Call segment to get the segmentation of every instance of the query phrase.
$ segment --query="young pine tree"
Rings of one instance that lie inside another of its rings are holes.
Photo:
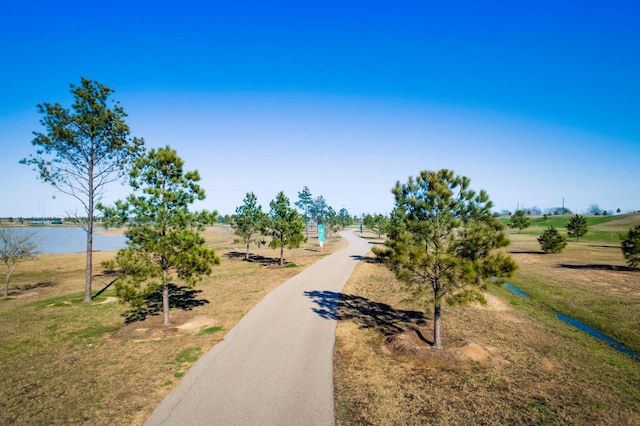
[[[267,215],[262,211],[262,207],[258,204],[256,195],[252,192],[246,194],[242,205],[237,207],[234,214],[231,218],[231,222],[232,226],[235,230],[235,234],[240,237],[239,240],[246,245],[245,260],[249,260],[249,254],[250,243],[253,242],[259,246],[265,243],[261,235],[266,225]]]
[[[636,225],[627,232],[623,237],[621,248],[622,248],[623,255],[625,258],[629,267],[634,268],[640,267],[640,225]]]
[[[270,209],[268,223],[268,231],[271,235],[272,239],[269,246],[273,248],[280,248],[280,265],[284,265],[284,248],[286,247],[290,249],[299,248],[302,242],[306,241],[304,234],[305,225],[304,218],[300,216],[296,210],[290,206],[289,199],[285,196],[284,192],[279,192],[275,199],[270,202]]]
[[[514,214],[510,216],[510,221],[508,226],[513,229],[513,228],[518,229],[518,232],[520,233],[525,229],[530,226],[529,219],[523,210],[517,210]]]
[[[434,346],[439,349],[442,345],[440,328],[442,300],[446,300],[449,304],[464,303],[474,300],[484,302],[481,290],[491,284],[498,284],[515,273],[516,264],[510,257],[497,250],[508,245],[509,241],[502,230],[502,226],[491,214],[492,204],[485,190],[477,193],[469,188],[470,182],[469,178],[457,175],[452,171],[444,169],[439,171],[422,171],[415,179],[410,177],[406,184],[397,183],[393,191],[396,202],[390,221],[386,249],[373,249],[377,256],[382,257],[390,268],[418,301],[430,293],[434,316]]]
[[[562,236],[553,226],[549,226],[538,239],[542,250],[546,253],[559,253],[563,251],[567,244],[566,237]]]
[[[163,324],[169,325],[170,282],[177,279],[191,287],[211,272],[211,266],[220,262],[213,249],[206,247],[202,233],[205,225],[216,222],[217,212],[191,212],[188,207],[195,201],[205,199],[205,191],[196,183],[201,179],[197,171],[184,171],[183,160],[168,146],[157,150],[152,149],[148,154],[137,159],[130,174],[130,183],[135,192],[130,195],[125,202],[118,201],[113,209],[101,207],[109,224],[127,225],[127,248],[118,251],[116,258],[122,272],[115,285],[120,298],[138,308],[143,308],[146,297],[161,289],[162,294]]]
[[[568,233],[567,231],[568,236],[572,238],[575,237],[577,241],[588,232],[588,225],[586,217],[576,214],[575,216],[571,217],[569,221],[566,226]]]

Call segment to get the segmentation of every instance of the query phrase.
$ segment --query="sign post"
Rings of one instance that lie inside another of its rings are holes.
[[[325,239],[324,224],[318,224],[317,228],[319,245],[320,245],[320,250],[322,253],[323,246]]]

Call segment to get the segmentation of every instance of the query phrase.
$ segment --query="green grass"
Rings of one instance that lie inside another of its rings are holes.
[[[538,299],[541,293],[537,293],[526,299],[516,295],[503,287],[491,287],[490,292],[499,296],[503,299],[511,302],[511,306],[527,313],[558,332],[567,336],[580,345],[580,353],[585,354],[590,353],[597,359],[606,360],[607,365],[614,365],[618,368],[627,371],[631,378],[637,376],[640,381],[640,371],[635,363],[626,355],[611,349],[607,344],[557,318],[553,311],[554,307],[549,305],[547,298]],[[568,363],[574,362],[573,355],[566,353],[567,348],[555,348],[554,355],[563,359]],[[628,387],[628,382],[619,377],[613,375],[605,380],[615,386],[624,388]],[[637,352],[638,344],[632,345],[626,345]],[[630,394],[638,393],[638,389],[627,389]],[[602,370],[603,375],[609,374],[606,370]]]
[[[117,330],[122,327],[118,325],[107,325],[105,326],[101,325],[97,325],[99,326],[89,327],[77,333],[77,336],[84,339],[91,338],[99,337],[104,335],[104,334],[112,332]]]
[[[209,327],[205,328],[198,333],[200,334],[213,334],[223,330],[224,328],[221,326],[211,326],[213,327]]]
[[[175,358],[175,362],[179,364],[192,363],[198,360],[202,353],[202,349],[199,347],[191,347],[193,348],[188,348],[181,351]]]
[[[637,217],[636,223],[640,224],[640,215],[636,214],[624,214],[622,215],[592,216],[583,215],[587,218],[588,232],[578,241],[591,242],[599,242],[605,244],[620,244],[620,235],[627,232],[631,227],[629,220],[633,223],[633,219]],[[538,236],[551,225],[555,228],[570,241],[575,241],[575,238],[568,237],[566,226],[573,215],[553,215],[546,218],[542,217],[529,217],[530,226],[520,232],[515,229],[511,230],[512,233],[519,233],[525,235],[531,235]],[[498,220],[508,229],[509,217],[500,217]],[[601,229],[604,224],[608,225],[603,229]]]
[[[636,352],[640,353],[640,318],[638,314],[640,308],[637,302],[624,300],[619,297],[611,296],[606,293],[595,293],[583,292],[578,289],[546,281],[534,275],[520,273],[509,282],[528,294],[532,302],[548,310],[556,311],[577,319],[586,324],[599,330],[622,343]]]

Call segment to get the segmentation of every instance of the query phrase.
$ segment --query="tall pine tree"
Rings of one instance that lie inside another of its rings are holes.
[[[74,102],[69,110],[58,104],[45,103],[38,106],[38,110],[43,116],[41,122],[45,132],[34,132],[35,137],[31,143],[38,148],[36,154],[22,160],[22,164],[32,165],[37,172],[39,179],[49,184],[62,193],[72,196],[82,204],[85,217],[77,217],[77,222],[86,233],[86,266],[84,302],[92,302],[92,260],[95,207],[101,202],[107,184],[123,178],[136,157],[143,154],[144,140],[130,137],[130,129],[124,120],[127,115],[119,103],[110,101],[110,96],[114,91],[96,81],[82,78],[80,86],[71,85]]]

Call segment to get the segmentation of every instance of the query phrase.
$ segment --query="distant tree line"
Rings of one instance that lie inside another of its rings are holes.
[[[263,212],[262,206],[258,204],[256,195],[252,192],[247,193],[242,204],[235,209],[235,214],[225,217],[224,221],[232,227],[239,238],[235,241],[243,244],[245,248],[244,260],[249,260],[251,243],[258,247],[267,244],[266,239],[270,237],[269,247],[280,249],[280,264],[284,265],[284,248],[298,248],[300,244],[309,238],[309,228],[311,224],[322,224],[326,226],[329,236],[341,229],[353,224],[353,220],[346,208],[342,208],[336,213],[335,209],[328,205],[323,196],[313,197],[309,188],[305,185],[298,195],[298,199],[295,203],[299,211],[292,206],[288,197],[281,190],[269,204],[270,208],[269,212]]]

